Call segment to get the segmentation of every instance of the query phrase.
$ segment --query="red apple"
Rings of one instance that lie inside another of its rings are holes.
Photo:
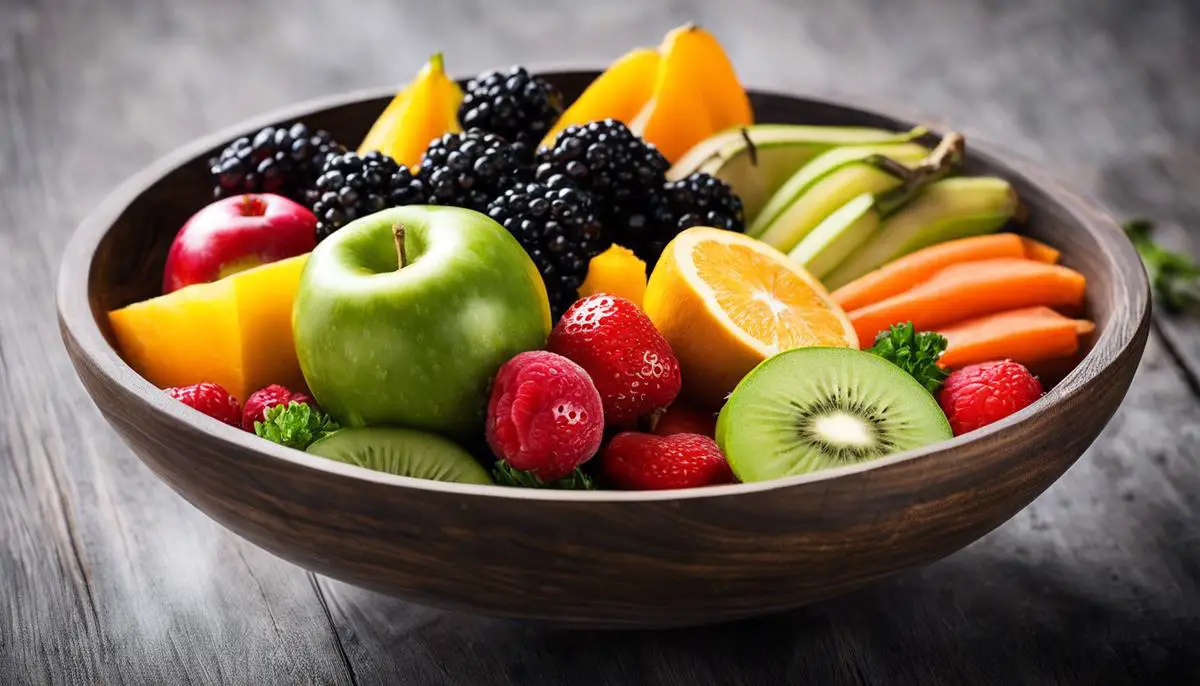
[[[176,236],[169,252],[164,273],[163,292],[168,293],[193,284],[211,282],[240,271],[309,252],[315,247],[316,217],[310,210],[283,196],[267,193],[234,196],[213,202],[196,213],[185,223]]]

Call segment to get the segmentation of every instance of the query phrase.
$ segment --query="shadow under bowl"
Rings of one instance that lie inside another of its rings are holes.
[[[1018,512],[1071,466],[1107,424],[1129,388],[1149,332],[1149,288],[1139,258],[1114,223],[1016,156],[970,141],[965,172],[997,174],[1013,183],[1030,214],[1022,231],[1062,249],[1065,262],[1088,278],[1087,310],[1098,326],[1085,357],[1036,404],[987,428],[947,442],[863,464],[770,482],[662,492],[546,491],[444,483],[394,476],[345,465],[273,444],[188,410],[140,377],[116,354],[105,312],[157,294],[167,248],[182,221],[211,199],[206,160],[229,141],[268,124],[302,119],[342,140],[360,140],[392,94],[373,91],[339,96],[272,113],[189,144],[126,182],[81,224],[65,253],[58,288],[58,311],[63,340],[80,377],[101,412],[143,462],[183,497],[224,526],[274,554],[316,572],[366,588],[425,604],[504,617],[583,627],[663,627],[712,623],[781,611],[843,593],[903,569],[937,560],[976,540]],[[754,91],[752,98],[759,121],[911,128],[916,122],[833,102]],[[569,99],[581,92],[596,72],[548,73]]]

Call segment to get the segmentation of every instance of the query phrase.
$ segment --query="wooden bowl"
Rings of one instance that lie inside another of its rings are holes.
[[[983,536],[1033,500],[1081,456],[1113,414],[1128,389],[1148,335],[1149,289],[1139,258],[1116,226],[1027,164],[989,146],[969,141],[968,172],[996,174],[1013,182],[1029,211],[1028,233],[1063,249],[1065,262],[1088,277],[1087,309],[1098,325],[1085,359],[1032,407],[969,436],[868,463],[771,482],[666,492],[545,491],[443,483],[382,474],[284,448],[194,413],[156,389],[119,359],[106,323],[106,311],[157,294],[167,246],[183,221],[210,199],[206,160],[230,140],[270,123],[303,119],[345,141],[359,141],[392,93],[375,91],[335,97],[276,112],[199,140],[150,167],[121,187],[81,224],[65,254],[58,287],[58,312],[63,339],[81,379],[102,413],[144,463],[191,503],[237,534],[298,565],[359,586],[422,603],[491,615],[589,627],[662,627],[710,623],[780,611],[851,590],[902,569],[936,560]],[[835,103],[757,92],[752,96],[759,121],[884,126],[903,131],[914,122]],[[594,77],[595,72],[555,72],[549,76],[572,98]]]

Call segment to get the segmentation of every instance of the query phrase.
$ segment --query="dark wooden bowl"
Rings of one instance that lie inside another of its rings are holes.
[[[205,160],[229,140],[265,125],[302,118],[346,141],[359,141],[392,94],[373,90],[314,102],[270,114],[195,142],[147,169],[117,190],[78,229],[65,254],[58,289],[58,312],[63,338],[80,378],[105,417],[146,464],[193,505],[253,543],[308,569],[360,586],[426,604],[575,626],[656,627],[709,623],[776,612],[847,591],[905,568],[936,560],[970,543],[1011,517],[1057,479],[1094,440],[1126,394],[1149,332],[1149,289],[1142,265],[1118,227],[1029,165],[982,143],[969,142],[969,172],[995,173],[1012,181],[1029,210],[1028,232],[1064,250],[1064,262],[1089,278],[1087,307],[1098,326],[1085,359],[1034,406],[969,436],[869,463],[766,483],[666,492],[561,492],[450,484],[381,474],[283,448],[189,411],[141,378],[116,355],[105,311],[157,294],[166,248],[183,220],[210,199]],[[913,122],[840,104],[758,92],[752,96],[759,121],[883,126],[907,130]],[[594,72],[557,72],[550,76],[572,98],[592,79]]]

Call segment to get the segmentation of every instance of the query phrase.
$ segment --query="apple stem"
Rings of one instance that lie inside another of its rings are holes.
[[[266,204],[260,196],[249,194],[244,194],[241,198],[239,204],[239,210],[243,216],[249,217],[264,216],[266,213]]]
[[[400,223],[393,225],[393,231],[398,257],[398,269],[402,269],[406,266],[407,260],[405,245],[405,229]]]

